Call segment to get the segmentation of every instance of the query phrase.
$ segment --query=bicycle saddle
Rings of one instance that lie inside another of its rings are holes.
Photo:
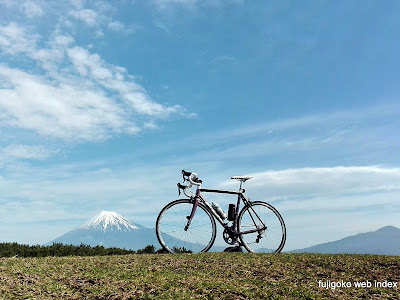
[[[252,178],[252,176],[234,176],[230,178],[233,179],[244,182]]]

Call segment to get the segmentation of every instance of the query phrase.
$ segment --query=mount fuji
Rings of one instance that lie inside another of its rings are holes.
[[[157,248],[161,247],[157,239],[156,234],[154,229],[147,228],[138,224],[133,223],[115,212],[107,211],[103,211],[98,215],[72,230],[57,238],[45,244],[46,245],[51,245],[54,243],[61,243],[67,245],[78,245],[83,244],[91,246],[101,245],[107,248],[112,247],[123,248],[133,250],[141,249],[149,245],[153,245]]]

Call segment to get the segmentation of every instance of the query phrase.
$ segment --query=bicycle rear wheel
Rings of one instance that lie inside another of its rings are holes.
[[[170,253],[189,252],[195,253],[202,252],[206,252],[210,249],[214,242],[216,237],[216,223],[209,209],[199,202],[196,211],[189,227],[186,231],[184,226],[186,226],[194,204],[188,199],[180,199],[167,204],[162,210],[159,215],[156,222],[156,231],[157,237],[162,247]]]
[[[244,247],[250,252],[278,253],[283,249],[286,239],[286,228],[283,219],[277,210],[270,204],[260,201],[256,201],[245,207],[240,211],[238,218],[238,224],[239,232],[243,233],[239,237]],[[247,233],[245,232],[253,230],[257,230],[258,231]]]

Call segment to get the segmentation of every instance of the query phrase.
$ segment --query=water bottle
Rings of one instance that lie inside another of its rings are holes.
[[[213,202],[212,203],[212,207],[217,213],[221,218],[223,220],[224,220],[228,217],[227,216],[225,213],[220,207],[217,203]]]

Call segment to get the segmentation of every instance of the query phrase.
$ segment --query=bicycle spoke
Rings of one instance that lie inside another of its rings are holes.
[[[191,229],[198,228],[205,225],[209,225],[207,223],[199,224],[195,226],[192,226],[193,222],[190,226]]]
[[[253,252],[280,252],[283,247],[286,237],[286,231],[283,220],[277,211],[270,205],[264,202],[256,201],[258,202],[253,202],[251,206],[243,208],[239,215],[239,232],[253,231],[249,233],[245,233],[240,236],[240,238],[246,249]]]
[[[181,223],[176,222],[176,221],[167,215],[166,217],[170,219],[172,221],[178,225],[181,225]]]

